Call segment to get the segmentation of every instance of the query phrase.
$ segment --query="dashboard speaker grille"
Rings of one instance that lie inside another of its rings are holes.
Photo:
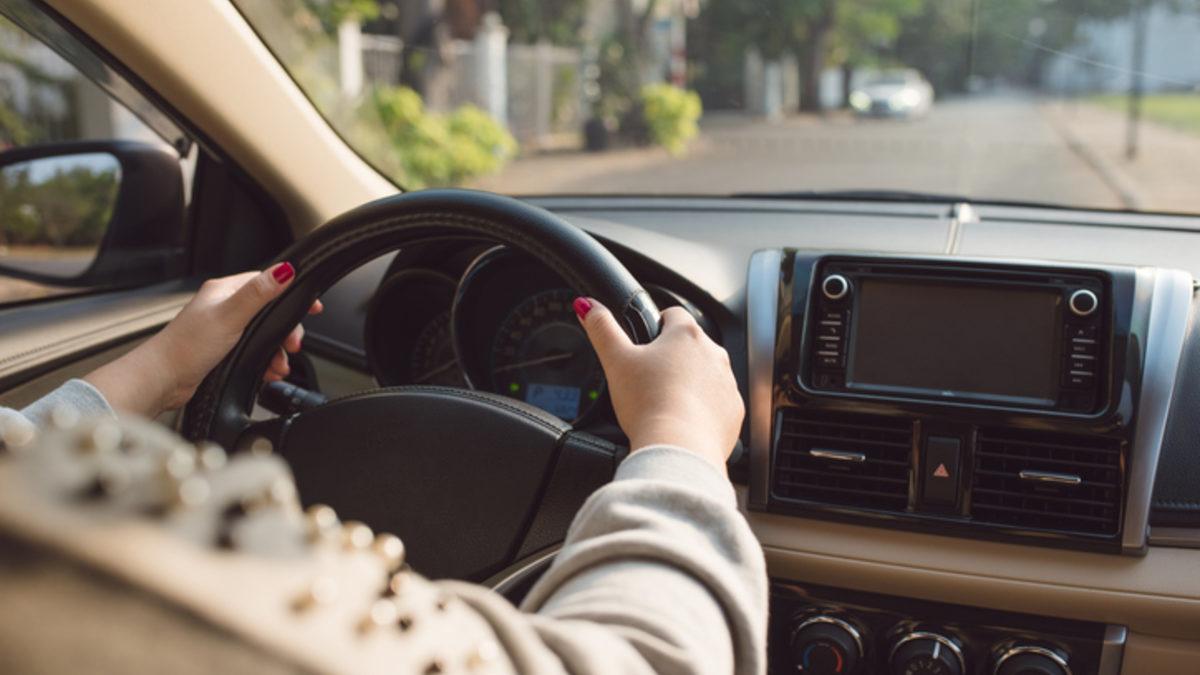
[[[977,438],[972,495],[972,517],[977,521],[1041,530],[1114,536],[1119,530],[1123,474],[1122,444],[1119,440],[1101,437],[980,428]]]
[[[774,495],[783,499],[886,510],[903,511],[907,508],[913,436],[912,420],[867,415],[789,410],[781,414],[774,466]]]

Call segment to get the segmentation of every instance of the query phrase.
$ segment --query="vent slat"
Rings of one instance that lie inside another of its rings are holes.
[[[1020,499],[1035,499],[1059,502],[1070,505],[1073,504],[1111,508],[1113,504],[1109,501],[1097,500],[1065,496],[1047,495],[1041,494],[1034,496],[1021,492],[1017,492],[1009,490],[997,490],[981,488],[975,490],[976,494],[983,494]]]
[[[998,471],[977,468],[974,475],[1004,480],[1020,481],[1017,471]],[[1080,486],[1081,488],[1092,487],[1111,489],[1118,487],[1115,482],[1110,482],[1094,480],[1090,480],[1085,476],[1080,476],[1085,480]],[[1025,468],[1037,468],[1035,467],[1022,467]]]
[[[781,431],[781,436],[787,438],[796,438],[810,440],[824,441],[834,443],[843,443],[850,441],[866,444],[906,449],[910,449],[910,442],[893,441],[889,441],[830,435],[808,434],[796,432],[785,431]]]
[[[1122,446],[1120,440],[1101,437],[1003,429],[980,429],[977,436],[972,487],[971,512],[975,521],[1033,529],[1092,534],[1116,534],[1119,530],[1122,487]],[[1021,470],[1055,471],[1079,476],[1083,481],[1075,486],[1059,486],[1023,480],[1018,476]]]
[[[775,496],[784,499],[854,507],[903,511],[907,507],[913,426],[911,420],[865,415],[788,410],[781,418],[773,487]],[[867,458],[862,462],[841,462],[810,456],[809,451],[815,448],[840,450],[861,453]]]
[[[791,473],[797,473],[819,477],[840,478],[851,477],[855,480],[862,481],[871,481],[902,485],[906,487],[908,482],[906,478],[898,478],[887,476],[883,476],[865,475],[860,473],[852,474],[847,472],[837,471],[825,471],[807,468],[785,467],[780,470]]]

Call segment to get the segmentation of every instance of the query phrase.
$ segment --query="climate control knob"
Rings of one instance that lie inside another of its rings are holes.
[[[1004,651],[997,659],[994,671],[995,675],[1070,675],[1071,672],[1067,661],[1063,656],[1052,650],[1042,647],[1030,645],[1018,645]]]
[[[855,672],[863,657],[863,647],[862,636],[856,628],[847,622],[831,616],[817,615],[801,621],[792,631],[790,646],[796,671],[808,675],[847,675]]]
[[[832,274],[827,276],[822,280],[821,287],[822,294],[828,299],[832,301],[838,301],[850,293],[850,283],[845,277],[839,274]]]
[[[966,675],[966,666],[961,649],[956,641],[951,638],[933,632],[917,631],[901,637],[893,646],[889,660],[891,672],[895,675]]]

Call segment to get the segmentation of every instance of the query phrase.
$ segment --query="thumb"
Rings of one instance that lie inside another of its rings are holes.
[[[267,304],[280,295],[295,276],[295,268],[288,262],[283,262],[253,276],[230,296],[225,303],[230,317],[244,327]]]
[[[595,299],[583,297],[574,299],[573,307],[603,366],[607,367],[620,353],[633,347],[633,343],[620,326],[610,311]]]

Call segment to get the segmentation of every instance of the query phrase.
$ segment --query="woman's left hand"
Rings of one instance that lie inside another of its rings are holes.
[[[192,299],[165,328],[122,357],[84,377],[102,393],[115,410],[152,418],[163,412],[180,408],[188,401],[204,378],[226,355],[238,341],[250,321],[263,307],[282,293],[295,277],[295,269],[286,261],[261,272],[248,272],[206,281]],[[263,377],[265,381],[281,381],[290,371],[287,354],[300,351],[304,328],[298,326],[287,336]],[[323,310],[318,300],[310,309],[310,315]]]

